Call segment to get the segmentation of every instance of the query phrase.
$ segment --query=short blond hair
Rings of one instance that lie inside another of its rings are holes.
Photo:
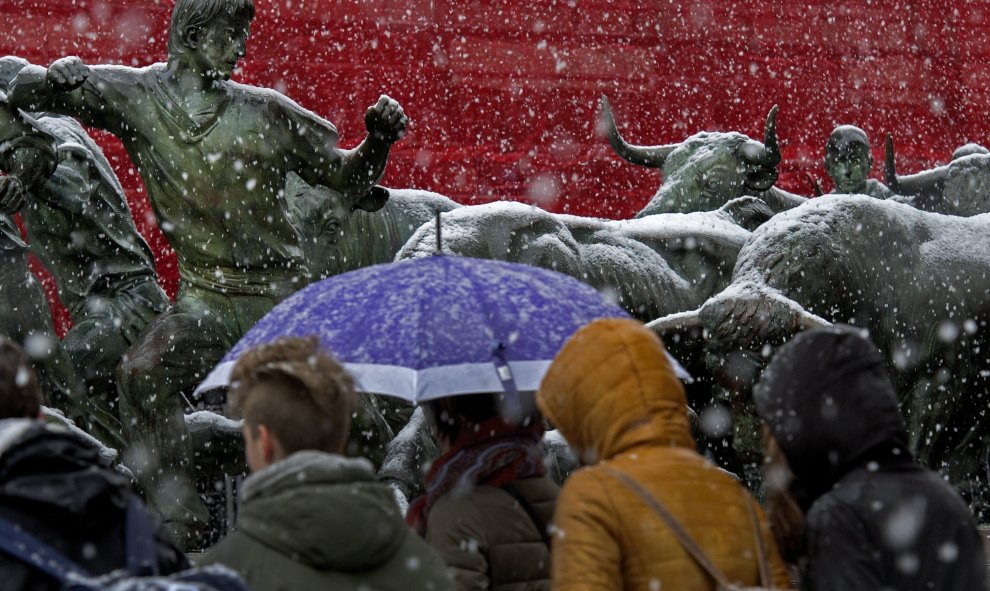
[[[253,348],[240,357],[231,374],[230,410],[243,418],[246,424],[254,431],[264,424],[275,437],[287,455],[302,450],[316,450],[338,454],[344,448],[356,402],[353,379],[337,361],[320,347],[318,339],[310,338],[282,338],[272,343]]]

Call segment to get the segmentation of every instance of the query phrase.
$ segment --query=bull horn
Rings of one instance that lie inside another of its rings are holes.
[[[653,146],[638,146],[627,143],[620,134],[617,128],[607,97],[603,95],[601,99],[602,114],[607,130],[607,137],[611,146],[620,157],[631,163],[652,168],[662,168],[667,158],[680,144],[676,144]]]
[[[772,166],[777,166],[781,160],[781,155],[776,132],[776,119],[778,111],[778,105],[774,105],[769,112],[766,121],[764,131],[765,161]]]
[[[802,330],[809,330],[819,328],[824,328],[832,326],[832,323],[818,316],[806,311],[802,311],[799,318],[799,325]]]
[[[896,167],[893,141],[891,134],[886,134],[885,143],[885,180],[888,187],[894,194],[900,194],[900,183],[896,171]]]
[[[644,325],[659,335],[665,332],[685,329],[698,328],[702,326],[700,313],[700,309],[692,311],[672,314],[659,318]]]
[[[779,106],[774,105],[768,114],[764,130],[764,144],[749,139],[740,147],[740,154],[747,163],[761,167],[772,168],[777,166],[782,159],[776,134],[776,118]]]

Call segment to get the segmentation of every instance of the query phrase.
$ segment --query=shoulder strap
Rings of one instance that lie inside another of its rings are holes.
[[[518,490],[511,481],[501,488],[513,496],[530,518],[536,527],[545,545],[549,548],[551,545],[551,538],[548,531],[548,524],[540,518],[533,507]]]
[[[760,523],[755,508],[755,501],[745,489],[743,491],[755,538],[758,565],[759,569],[760,584],[767,588],[772,588],[772,583]]]
[[[130,494],[126,514],[126,533],[127,571],[134,576],[159,575],[155,535],[151,520],[145,508],[135,495]]]
[[[728,589],[737,588],[727,578],[722,571],[715,566],[683,527],[666,508],[663,504],[634,479],[624,472],[610,466],[599,464],[603,469],[630,489],[666,523],[686,552],[722,587]]]
[[[62,583],[67,582],[71,576],[88,577],[90,573],[50,546],[7,520],[0,519],[0,551],[12,557],[49,575]]]

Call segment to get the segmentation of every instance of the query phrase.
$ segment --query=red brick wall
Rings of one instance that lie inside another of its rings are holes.
[[[598,95],[608,93],[626,138],[637,143],[674,142],[700,130],[737,130],[758,137],[769,106],[780,104],[779,131],[784,155],[780,186],[808,194],[805,172],[823,178],[821,147],[834,124],[860,124],[873,138],[878,178],[884,132],[896,135],[901,169],[910,172],[946,161],[956,146],[967,141],[988,142],[990,91],[990,6],[978,0],[884,0],[743,2],[711,0],[672,3],[662,0],[285,0],[278,2],[256,0],[258,11],[239,81],[277,88],[338,125],[345,148],[363,137],[362,111],[384,91],[400,101],[414,122],[409,135],[397,146],[385,180],[390,186],[428,188],[469,204],[497,199],[534,200],[555,211],[612,217],[628,217],[644,205],[660,184],[660,173],[628,165],[615,157],[595,131]],[[43,64],[68,53],[89,61],[141,65],[164,59],[170,2],[159,0],[0,0],[0,49]],[[168,249],[150,218],[139,180],[115,140],[100,136],[128,192],[139,226],[157,250],[164,285],[174,293],[175,271]]]

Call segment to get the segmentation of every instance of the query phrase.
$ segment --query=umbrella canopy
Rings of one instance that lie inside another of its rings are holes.
[[[245,350],[287,336],[315,336],[353,375],[360,391],[390,395],[416,402],[453,395],[537,389],[548,366],[567,338],[583,325],[598,317],[628,317],[625,311],[591,287],[561,273],[527,265],[454,256],[436,255],[424,258],[362,268],[312,284],[278,305],[249,330],[199,387],[199,391],[226,385],[234,364]]]

